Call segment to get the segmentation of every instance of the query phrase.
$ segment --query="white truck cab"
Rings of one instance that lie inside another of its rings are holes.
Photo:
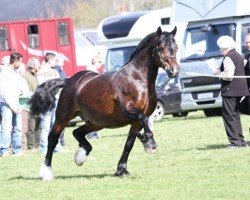
[[[220,92],[220,82],[219,78],[205,76],[208,75],[212,75],[212,72],[208,65],[210,59],[214,59],[218,66],[221,64],[223,57],[217,44],[217,39],[223,35],[228,35],[234,38],[237,44],[236,49],[242,55],[245,47],[244,40],[245,35],[250,32],[250,6],[250,0],[173,0],[172,22],[188,22],[184,38],[183,43],[180,47],[181,51],[180,60],[180,67],[181,71],[180,80],[182,88],[182,96],[181,107],[183,111],[204,110],[205,116],[211,116],[219,114],[221,109],[222,103]]]

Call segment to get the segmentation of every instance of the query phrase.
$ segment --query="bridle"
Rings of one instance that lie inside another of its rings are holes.
[[[171,67],[169,63],[170,62],[164,62],[164,61],[161,54],[160,53],[161,50],[159,50],[159,46],[158,45],[153,49],[152,53],[152,57],[156,56],[157,54],[159,58],[161,63],[161,67],[164,69],[168,69],[171,73],[173,73],[172,69],[169,67]],[[170,58],[172,58],[175,56],[171,55],[170,54]],[[168,58],[167,60],[169,60]]]

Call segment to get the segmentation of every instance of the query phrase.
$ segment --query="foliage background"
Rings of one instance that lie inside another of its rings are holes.
[[[63,17],[72,17],[74,20],[74,26],[77,28],[92,28],[97,27],[101,20],[108,16],[116,14],[121,12],[147,10],[158,9],[166,7],[172,5],[172,0],[110,0],[106,1],[102,0],[42,0],[23,0],[19,3],[15,0],[1,0],[0,4],[2,8],[0,14],[0,21],[21,20],[36,18],[42,19],[46,18]]]
[[[110,16],[121,12],[122,11],[131,11],[150,10],[163,8],[171,5],[171,0],[154,0],[156,1],[150,0],[114,0],[110,1],[96,0],[82,1],[84,0],[77,0],[75,4],[71,5],[66,5],[67,15],[72,17],[74,20],[76,28],[77,27],[96,27],[101,20],[108,16]]]

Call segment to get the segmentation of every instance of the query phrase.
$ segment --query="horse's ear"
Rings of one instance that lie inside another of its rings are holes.
[[[162,35],[162,30],[160,26],[159,26],[157,30],[157,34],[155,35],[159,36]]]
[[[172,29],[171,34],[175,36],[177,31],[177,27],[175,26],[173,30]]]

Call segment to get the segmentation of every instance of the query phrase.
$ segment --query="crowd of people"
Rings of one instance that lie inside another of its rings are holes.
[[[32,115],[30,112],[30,108],[28,103],[29,99],[33,94],[38,86],[48,80],[56,78],[65,79],[66,75],[63,70],[63,61],[61,58],[50,52],[46,53],[42,62],[40,62],[39,58],[34,57],[29,59],[25,65],[23,62],[23,56],[17,52],[13,52],[8,56],[2,57],[0,65],[0,118],[1,121],[0,126],[0,157],[4,157],[12,155],[15,156],[20,156],[24,154],[24,152],[40,152],[45,155],[47,151],[48,141],[48,135],[53,125],[55,118],[55,113],[60,93],[60,91],[57,93],[54,105],[49,110],[49,111],[39,116]],[[92,60],[92,66],[89,70],[93,70],[95,68],[100,71],[102,63],[100,54],[94,56]],[[61,152],[62,146],[65,146],[64,134],[64,130],[60,137],[54,152]],[[93,139],[99,138],[98,132],[93,132],[88,135],[88,138]]]
[[[59,78],[66,78],[65,74],[62,70],[62,66],[59,65],[60,58],[56,57],[56,55],[52,53],[46,53],[44,60],[41,64],[39,59],[34,57],[34,58],[29,59],[26,65],[21,61],[23,57],[19,52],[14,52],[9,56],[2,58],[0,72],[0,105],[1,115],[0,138],[0,156],[5,157],[10,155],[17,156],[23,155],[24,151],[39,151],[43,154],[46,154],[48,142],[48,135],[55,118],[56,101],[54,107],[50,109],[47,113],[37,116],[30,114],[28,100],[35,91],[37,86],[50,79]],[[63,135],[62,133],[56,149],[57,153],[61,150],[61,146],[65,144]]]

